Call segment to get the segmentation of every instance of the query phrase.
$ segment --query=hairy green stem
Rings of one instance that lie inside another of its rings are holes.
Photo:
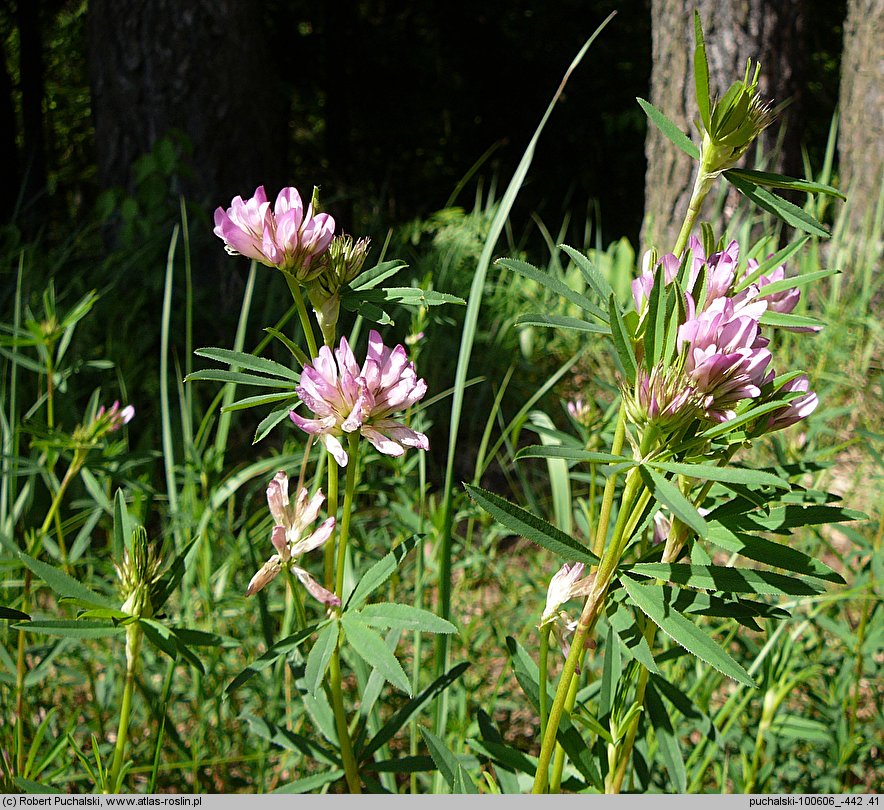
[[[701,207],[711,188],[717,175],[709,173],[701,161],[687,211],[673,251],[676,256],[681,256],[686,246],[700,212]]]
[[[327,511],[328,515],[337,518],[339,477],[338,465],[331,453],[327,453],[328,478]],[[324,548],[324,586],[331,591],[335,584],[335,576],[334,572],[335,558],[334,552],[336,526]]]
[[[550,779],[549,792],[555,794],[560,793],[565,761],[565,751],[561,744],[557,744],[553,762],[552,775]],[[570,715],[573,710],[576,700],[579,683],[579,678],[576,674],[571,678],[571,682],[565,702],[565,711]]]
[[[344,499],[337,553],[336,577],[335,594],[342,598],[347,543],[349,536],[352,506],[355,490],[358,463],[359,435],[358,431],[354,431],[348,435],[348,453],[349,457],[346,476]]]
[[[362,792],[358,772],[358,767],[354,756],[346,717],[342,691],[339,647],[337,645],[329,663],[329,678],[332,696],[332,704],[339,741],[342,763],[344,767],[346,780],[351,793],[357,794]]]
[[[107,788],[114,793],[119,792],[120,787],[119,782],[127,741],[135,677],[139,659],[142,636],[142,629],[136,620],[127,627],[126,656],[127,664],[125,681],[121,704],[119,724],[112,765]]]
[[[284,272],[285,277],[294,300],[307,344],[310,357],[312,359],[316,357],[318,352],[315,336],[299,283],[294,277]]]

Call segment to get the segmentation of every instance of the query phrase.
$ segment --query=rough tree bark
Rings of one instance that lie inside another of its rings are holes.
[[[99,178],[104,185],[132,188],[131,164],[140,155],[150,151],[157,140],[172,129],[185,133],[192,147],[192,176],[183,178],[181,191],[194,201],[212,206],[228,200],[235,194],[251,194],[257,184],[266,183],[271,194],[285,168],[286,142],[285,119],[289,101],[279,89],[262,30],[263,14],[259,4],[230,0],[89,0],[90,70]]]
[[[860,234],[866,231],[877,206],[884,180],[884,74],[884,0],[849,0],[844,32],[840,94],[841,121],[838,145],[841,188],[849,195],[848,230],[849,234]]]
[[[804,20],[804,0],[652,0],[652,49],[651,102],[698,142],[697,131],[693,123],[697,116],[693,80],[693,10],[698,7],[703,20],[710,71],[710,88],[714,94],[723,95],[732,82],[743,77],[747,59],[761,61],[760,92],[776,104],[789,100],[790,104],[782,119],[787,126],[780,154],[773,168],[789,173],[800,172],[800,142],[805,66],[802,44]],[[655,127],[649,125],[646,141],[647,170],[645,188],[645,214],[642,231],[642,243],[666,251],[672,248],[688,203],[693,179],[693,162],[673,147]],[[763,146],[769,149],[777,139],[776,124],[766,136]]]

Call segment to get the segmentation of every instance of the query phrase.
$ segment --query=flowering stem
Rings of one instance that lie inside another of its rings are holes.
[[[555,794],[560,792],[564,765],[565,761],[565,752],[561,744],[557,744],[553,764],[552,775],[550,781],[549,792]],[[569,715],[573,710],[576,700],[579,682],[579,677],[575,674],[572,678],[565,704],[565,710]]]
[[[637,468],[633,468],[627,476],[618,516],[609,545],[599,565],[592,590],[588,596],[577,625],[559,682],[540,753],[532,792],[538,794],[545,792],[548,784],[548,768],[555,747],[558,728],[576,668],[583,655],[585,639],[594,626],[602,610],[609,585],[629,537],[625,530],[632,516],[632,508],[642,483]]]
[[[20,630],[18,634],[16,669],[16,728],[17,748],[16,765],[18,774],[22,775],[24,768],[24,685],[26,664],[25,655],[25,632]],[[86,456],[82,450],[77,450],[69,467],[50,506],[33,547],[27,550],[34,556],[38,554],[44,537],[57,513],[64,495],[70,483],[82,467]],[[27,613],[32,579],[32,573],[29,568],[25,573],[22,600],[22,611]]]
[[[332,455],[328,453],[328,472],[328,481],[327,506],[329,516],[337,518],[339,476],[337,463]],[[324,586],[331,591],[335,584],[334,565],[335,561],[334,550],[335,546],[334,527],[332,533],[324,548]]]
[[[547,689],[548,681],[548,656],[551,628],[551,624],[540,629],[539,668],[539,697],[540,727],[541,739],[543,738],[547,724],[548,712],[548,693]]]
[[[708,194],[717,175],[708,172],[703,162],[701,161],[684,222],[680,230],[673,253],[679,257],[684,250],[700,212],[703,203]]]
[[[358,774],[358,768],[353,752],[352,745],[346,719],[341,682],[340,655],[339,651],[340,641],[340,635],[329,665],[329,678],[332,696],[332,705],[340,747],[342,763],[344,767],[346,780],[351,793],[357,794],[361,793],[361,786]]]
[[[308,347],[309,354],[311,359],[315,358],[318,352],[314,332],[299,284],[295,278],[286,273],[284,273],[287,282],[293,297]]]
[[[592,550],[599,558],[604,550],[608,524],[615,493],[617,476],[611,474],[606,483],[603,494],[603,498],[598,521],[596,535]],[[620,455],[625,438],[626,422],[626,411],[625,404],[621,404],[617,420],[611,451],[612,455]]]
[[[117,736],[112,766],[107,787],[113,793],[119,792],[119,781],[127,740],[135,677],[140,651],[142,632],[140,625],[135,621],[127,627],[127,636],[126,651],[127,665],[125,683],[122,698]]]
[[[337,554],[335,594],[339,597],[343,597],[343,585],[347,543],[349,535],[350,520],[358,466],[358,447],[359,435],[358,431],[352,431],[348,437],[348,450],[349,460],[347,468],[343,508]]]

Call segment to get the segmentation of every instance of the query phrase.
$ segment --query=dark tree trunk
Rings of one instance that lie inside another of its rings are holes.
[[[14,212],[20,188],[20,178],[18,172],[18,151],[16,145],[16,123],[14,107],[12,99],[12,84],[6,66],[6,56],[2,39],[0,39],[0,188],[5,189],[5,193],[0,196],[0,223],[5,223],[10,220]]]
[[[228,203],[234,194],[250,195],[256,186],[265,182],[271,195],[279,188],[285,170],[286,118],[288,100],[280,90],[262,28],[263,10],[260,4],[238,0],[89,0],[90,68],[99,178],[105,186],[132,187],[131,165],[136,158],[152,149],[157,139],[174,130],[182,132],[190,142],[192,176],[182,178],[180,190],[190,199],[211,206]]]
[[[24,185],[22,197],[25,205],[25,220],[36,224],[39,220],[36,209],[36,201],[46,188],[46,155],[43,111],[44,91],[44,64],[40,17],[41,1],[18,2],[18,23],[20,42],[20,78],[24,155]]]
[[[844,33],[840,95],[841,122],[838,143],[841,188],[848,194],[848,233],[857,235],[867,232],[879,199],[884,178],[884,56],[884,0],[849,0]]]
[[[785,101],[790,105],[780,118],[786,126],[781,148],[771,168],[788,173],[801,172],[800,144],[806,67],[803,54],[804,0],[652,0],[652,49],[651,102],[698,142],[699,136],[693,123],[697,116],[693,80],[693,10],[698,7],[703,21],[710,71],[710,86],[713,94],[723,95],[733,81],[743,78],[747,59],[759,60],[762,66],[760,92],[777,105]],[[642,237],[643,245],[655,245],[662,251],[671,250],[687,207],[693,181],[694,163],[669,143],[655,127],[649,125],[646,143],[647,169],[645,191],[645,214]],[[768,132],[762,145],[767,150],[775,144],[778,135],[776,123]]]

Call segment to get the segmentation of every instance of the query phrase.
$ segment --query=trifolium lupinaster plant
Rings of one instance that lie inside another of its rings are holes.
[[[613,793],[647,782],[648,747],[635,748],[652,728],[674,789],[686,793],[685,767],[670,717],[695,710],[664,662],[693,655],[696,667],[727,676],[738,688],[755,689],[759,673],[746,671],[727,651],[732,637],[716,639],[701,616],[731,618],[756,630],[758,621],[788,617],[787,609],[771,603],[770,595],[797,600],[822,593],[828,582],[844,582],[830,567],[788,546],[794,528],[823,521],[851,520],[857,514],[834,506],[818,507],[820,493],[807,489],[801,464],[755,468],[752,448],[772,434],[807,419],[820,403],[806,373],[792,368],[776,343],[784,330],[811,341],[822,324],[796,311],[804,285],[834,270],[803,278],[789,264],[807,240],[804,236],[776,251],[777,231],[748,246],[727,237],[728,222],[697,224],[703,201],[722,179],[764,210],[804,233],[827,236],[820,222],[770,189],[785,189],[841,196],[834,187],[736,167],[776,116],[758,90],[759,65],[753,65],[719,97],[711,93],[702,28],[697,14],[695,61],[698,144],[644,99],[638,101],[654,125],[696,161],[696,180],[677,242],[645,252],[629,300],[619,300],[607,279],[582,252],[562,246],[586,280],[587,291],[568,290],[566,298],[583,311],[583,318],[553,319],[541,314],[527,319],[530,323],[572,327],[601,337],[596,350],[609,349],[616,367],[617,398],[607,408],[612,444],[599,448],[593,429],[605,420],[594,415],[595,396],[587,390],[566,409],[581,439],[521,448],[516,457],[566,460],[574,473],[605,482],[600,503],[580,536],[570,536],[540,517],[486,489],[466,486],[475,503],[508,529],[552,551],[560,560],[545,593],[538,587],[536,659],[513,638],[509,645],[514,671],[538,717],[537,760],[524,770],[533,780],[533,793],[559,792],[564,788]],[[544,273],[520,260],[501,259],[498,264],[543,284]],[[547,283],[561,295],[560,280]],[[498,751],[495,763],[510,761]]]
[[[374,550],[379,560],[348,583],[350,526],[357,503],[357,484],[362,466],[379,463],[383,456],[402,460],[408,450],[428,451],[428,436],[412,426],[427,390],[404,345],[387,346],[378,330],[368,329],[366,349],[359,349],[359,325],[348,334],[339,334],[342,309],[357,314],[357,322],[393,323],[384,306],[411,307],[420,315],[428,306],[463,302],[453,296],[411,287],[381,288],[381,283],[405,267],[400,261],[386,261],[363,271],[370,249],[370,239],[335,233],[337,222],[320,208],[318,189],[306,209],[295,187],[281,190],[272,206],[262,186],[248,200],[236,196],[228,209],[217,208],[214,233],[223,240],[228,251],[281,271],[292,294],[301,329],[294,339],[275,329],[269,330],[290,353],[298,371],[264,358],[220,349],[202,349],[198,353],[250,373],[253,384],[289,390],[262,398],[260,404],[278,403],[257,433],[285,421],[305,450],[292,500],[288,470],[280,470],[267,485],[267,501],[274,525],[269,536],[274,552],[248,582],[246,595],[266,594],[281,575],[288,589],[281,638],[229,684],[230,694],[258,672],[285,660],[285,699],[296,692],[327,715],[334,726],[314,751],[317,761],[334,766],[316,779],[317,786],[343,777],[351,793],[374,787],[377,755],[389,730],[386,726],[367,738],[365,701],[376,701],[383,681],[414,698],[409,715],[459,677],[466,667],[459,664],[417,696],[394,651],[401,632],[453,633],[454,625],[415,605],[368,599],[389,580],[409,552],[424,539],[416,535],[392,548]],[[375,673],[359,694],[346,696],[344,685],[346,659]],[[196,372],[189,379],[225,379],[224,373]],[[344,470],[343,494],[338,472]],[[400,716],[397,728],[408,718]]]

